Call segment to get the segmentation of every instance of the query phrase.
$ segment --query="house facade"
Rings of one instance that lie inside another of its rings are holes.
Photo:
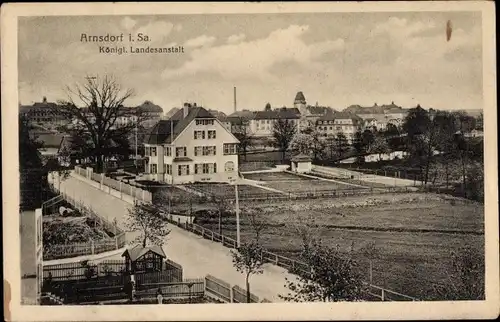
[[[43,97],[42,102],[36,102],[32,105],[19,105],[19,114],[24,116],[32,122],[32,124],[36,124],[41,126],[47,129],[55,129],[60,126],[67,125],[70,121],[62,113],[58,113],[57,109],[59,105],[53,102],[48,102],[46,97]]]
[[[258,137],[262,138],[264,137],[271,138],[273,134],[273,129],[274,123],[280,119],[285,120],[291,122],[299,129],[300,117],[300,111],[296,108],[286,108],[284,107],[269,111],[256,111],[254,117],[249,121],[250,130],[254,137]]]
[[[229,130],[215,117],[205,109],[195,105],[185,104],[183,108],[176,113],[168,120],[161,120],[154,126],[145,143],[145,172],[143,176],[147,179],[172,184],[179,184],[195,182],[230,182],[238,177],[238,160],[237,147],[239,142]]]
[[[325,137],[336,137],[339,133],[343,133],[350,145],[353,141],[356,133],[362,126],[362,120],[357,116],[353,114],[344,112],[338,112],[334,113],[328,113],[317,120],[316,125],[316,130],[320,133]]]

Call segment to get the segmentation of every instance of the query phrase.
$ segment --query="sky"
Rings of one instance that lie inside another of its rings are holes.
[[[19,17],[18,55],[19,77],[19,100],[21,104],[31,104],[45,97],[51,102],[67,98],[65,88],[85,81],[86,76],[113,76],[124,89],[133,89],[135,95],[125,103],[133,106],[149,100],[161,106],[166,111],[181,106],[183,102],[192,102],[230,114],[233,110],[233,87],[237,87],[237,109],[262,110],[268,101],[273,107],[292,106],[296,93],[302,90],[309,105],[319,104],[341,110],[352,104],[368,106],[394,103],[407,108],[418,105],[440,109],[483,109],[481,12],[426,12],[422,13],[327,13],[175,15],[135,16],[77,16]],[[184,46],[184,53],[172,54],[130,54],[116,55],[99,53],[99,46],[116,46],[116,43],[101,43],[81,42],[81,35],[122,35],[142,33],[148,35],[150,41],[146,43],[124,41],[119,47],[142,46],[159,47]],[[446,40],[446,22],[451,21],[453,30],[450,41]]]

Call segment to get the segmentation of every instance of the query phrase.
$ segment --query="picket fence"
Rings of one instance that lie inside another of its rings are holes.
[[[45,266],[43,270],[44,283],[43,294],[54,294],[65,301],[63,303],[80,303],[105,301],[123,299],[127,296],[122,289],[125,283],[125,261],[113,260],[108,260],[95,264],[91,262],[61,264]],[[136,296],[140,299],[156,298],[156,293],[160,288],[164,298],[197,298],[206,296],[225,303],[241,303],[246,302],[246,290],[236,285],[231,287],[229,283],[208,274],[205,278],[191,279],[182,279],[182,266],[170,260],[165,260],[164,271],[141,273],[135,274],[136,284]],[[93,269],[95,275],[89,279],[86,272],[89,268]],[[259,302],[259,297],[251,293],[251,303]],[[271,302],[265,298],[262,302]]]
[[[44,260],[50,260],[88,255],[92,255],[119,249],[125,246],[126,242],[125,232],[121,230],[118,226],[99,215],[88,206],[76,200],[63,192],[59,195],[49,200],[42,205],[42,212],[46,212],[50,209],[54,209],[59,204],[65,201],[82,214],[92,219],[96,225],[98,225],[109,233],[113,233],[113,237],[100,240],[93,240],[83,243],[77,243],[53,245],[45,247],[44,252]],[[58,188],[55,184],[51,183],[52,187],[56,192]]]

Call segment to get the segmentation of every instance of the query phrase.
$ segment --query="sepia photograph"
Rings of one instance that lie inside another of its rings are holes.
[[[270,308],[301,311],[303,304],[326,305],[330,319],[335,319],[335,305],[354,303],[375,309],[390,301],[401,318],[406,318],[404,306],[454,304],[493,317],[498,316],[498,220],[494,16],[491,3],[479,2],[448,10],[447,4],[412,7],[384,5],[319,3],[285,3],[183,6],[174,4],[124,5],[85,4],[48,5],[10,7],[2,12],[2,28],[9,20],[9,46],[2,30],[2,68],[3,84],[8,81],[9,100],[2,100],[3,171],[17,172],[2,187],[10,189],[9,212],[4,211],[4,230],[17,235],[3,244],[15,255],[9,263],[20,286],[9,281],[10,306],[26,310],[70,308],[83,313],[82,319],[132,319],[133,306],[171,320],[186,318],[175,310],[206,310],[212,313],[195,317],[205,319],[232,308],[258,320],[249,310],[268,310],[267,318],[284,316]],[[12,154],[4,153],[6,132],[15,139]],[[31,319],[51,318],[50,311],[40,314]],[[96,315],[108,309],[123,315]],[[238,303],[258,306],[231,306]]]

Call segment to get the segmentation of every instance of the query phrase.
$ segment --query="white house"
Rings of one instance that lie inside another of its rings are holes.
[[[238,177],[238,161],[237,148],[239,141],[224,126],[220,121],[205,109],[195,105],[185,104],[183,108],[175,113],[170,119],[160,121],[154,126],[145,143],[145,154],[146,160],[144,177],[149,180],[160,181],[172,184],[180,184],[194,182],[229,182]]]
[[[254,137],[266,137],[270,138],[273,134],[274,123],[280,119],[285,120],[292,122],[298,129],[300,118],[300,113],[297,108],[287,108],[283,107],[268,111],[259,111],[255,112],[254,117],[250,121],[250,130]]]
[[[345,112],[337,112],[333,113],[328,113],[322,117],[317,120],[316,124],[316,128],[319,133],[326,137],[331,136],[335,136],[340,133],[343,133],[349,143],[352,143],[356,132],[360,129],[362,121],[359,117],[353,114]]]

